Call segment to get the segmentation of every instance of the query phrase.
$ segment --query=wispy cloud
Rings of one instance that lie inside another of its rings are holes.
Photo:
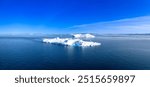
[[[116,33],[114,34],[119,33],[150,33],[150,16],[141,16],[143,17],[130,18],[117,20],[104,22],[101,22],[89,24],[77,25],[69,28],[74,32],[78,32],[81,31],[79,32],[95,33]]]
[[[34,26],[26,25],[14,24],[10,25],[0,26],[0,34],[7,33],[14,33],[12,34],[17,33],[47,33],[51,34],[56,33],[92,33],[109,34],[115,34],[132,33],[150,33],[150,16],[144,16],[140,17],[130,18],[117,20],[104,22],[100,22],[89,24],[76,25],[68,28],[53,28],[47,27],[43,25]]]

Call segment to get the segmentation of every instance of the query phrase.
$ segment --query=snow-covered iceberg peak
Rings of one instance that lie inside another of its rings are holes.
[[[68,46],[79,46],[83,47],[90,46],[97,46],[101,45],[101,43],[89,41],[84,41],[80,39],[64,38],[57,38],[59,37],[51,39],[45,39],[47,38],[43,39],[43,42],[54,44],[58,44]]]
[[[95,38],[95,36],[91,34],[73,34],[73,37],[76,38]]]

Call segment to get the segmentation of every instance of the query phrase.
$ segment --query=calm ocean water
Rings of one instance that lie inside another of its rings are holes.
[[[0,69],[9,70],[38,70],[55,70],[59,69],[64,70],[64,69],[75,70],[73,69],[82,70],[80,69],[87,70],[128,70],[132,69],[137,70],[145,70],[149,69],[150,71],[150,39],[146,37],[131,37],[133,36],[125,37],[110,37],[98,36],[98,37],[94,39],[90,39],[91,41],[95,41],[100,42],[103,44],[101,46],[89,47],[76,47],[62,46],[43,43],[42,42],[42,38],[36,37],[32,38],[10,37],[1,37],[0,40]]]

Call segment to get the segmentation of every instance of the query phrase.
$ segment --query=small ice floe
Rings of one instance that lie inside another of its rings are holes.
[[[101,45],[101,43],[89,41],[84,41],[80,39],[66,38],[62,38],[56,37],[58,38],[49,39],[45,39],[47,38],[43,39],[43,42],[48,43],[61,45],[70,46],[79,46],[83,47],[90,46],[97,46]]]
[[[73,37],[76,38],[95,38],[95,36],[91,34],[73,34]]]

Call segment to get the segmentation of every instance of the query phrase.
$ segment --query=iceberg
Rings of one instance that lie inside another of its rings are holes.
[[[101,45],[101,43],[89,41],[84,41],[80,39],[66,38],[62,38],[56,37],[58,38],[48,39],[47,38],[43,39],[43,42],[48,43],[61,45],[70,46],[79,46],[83,47],[92,46],[97,46]]]
[[[95,38],[95,36],[90,34],[73,34],[73,37],[76,38]]]

